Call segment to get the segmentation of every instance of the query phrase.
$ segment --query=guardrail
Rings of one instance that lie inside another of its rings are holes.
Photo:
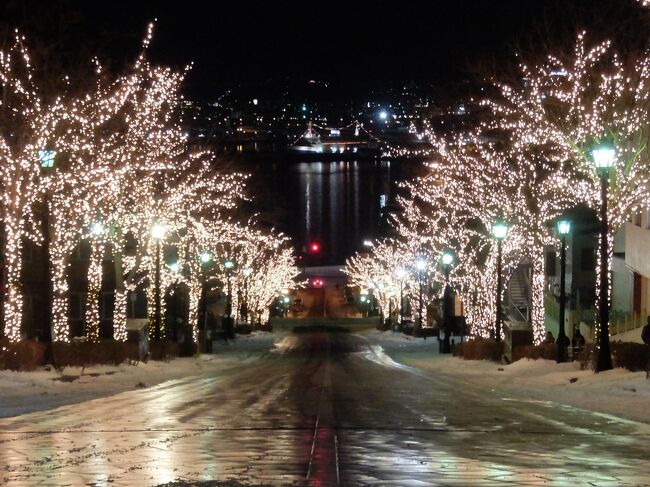
[[[619,334],[627,332],[642,327],[646,324],[646,317],[642,315],[628,315],[618,319],[611,320],[609,325],[610,331],[610,336]]]

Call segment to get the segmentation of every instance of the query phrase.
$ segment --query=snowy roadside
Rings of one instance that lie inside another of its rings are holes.
[[[371,332],[364,336],[373,344],[380,345],[389,356],[399,363],[449,377],[459,381],[488,389],[494,394],[502,394],[521,399],[553,402],[577,407],[641,422],[650,423],[650,380],[646,380],[646,372],[630,372],[624,369],[617,369],[597,374],[590,370],[581,370],[578,363],[557,364],[553,361],[524,359],[509,365],[503,365],[487,361],[470,361],[448,356],[439,356],[437,341],[433,339],[425,340],[431,344],[424,344],[422,339],[415,339],[390,332]]]
[[[249,335],[238,336],[235,341],[215,343],[214,354],[174,359],[167,362],[151,361],[134,365],[124,364],[117,366],[106,365],[89,367],[82,369],[78,367],[67,367],[60,372],[48,367],[31,372],[0,371],[0,417],[9,417],[36,411],[48,410],[61,406],[112,395],[134,389],[153,386],[168,381],[197,375],[217,373],[227,369],[240,366],[259,357],[273,347],[278,335],[260,332]]]

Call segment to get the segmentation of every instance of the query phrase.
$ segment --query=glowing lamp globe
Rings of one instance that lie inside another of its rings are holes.
[[[201,262],[204,263],[209,263],[212,259],[212,257],[210,253],[205,251],[203,252],[201,252],[200,257]]]
[[[165,237],[166,231],[166,226],[162,224],[157,223],[152,226],[151,231],[151,235],[154,239],[161,240]]]
[[[396,273],[398,278],[401,279],[402,279],[407,276],[406,275],[407,273],[405,269],[401,268],[399,268]]]
[[[508,231],[508,226],[504,223],[496,223],[492,225],[492,233],[495,238],[499,240],[502,240],[506,238]]]
[[[447,266],[452,264],[453,262],[453,255],[447,252],[443,254],[441,259],[442,263],[442,264]]]
[[[224,267],[227,269],[232,269],[234,267],[234,263],[230,260],[226,260],[224,263]]]
[[[173,272],[178,272],[179,268],[179,266],[178,262],[172,262],[174,263],[170,263],[168,267]]]
[[[50,150],[45,150],[43,149],[38,151],[38,156],[42,168],[47,169],[53,168],[55,163],[56,151]]]
[[[571,226],[571,222],[570,221],[560,220],[562,221],[558,221],[557,225],[558,233],[561,235],[567,235],[570,231]]]
[[[424,271],[426,268],[426,261],[422,260],[424,259],[418,259],[420,260],[416,261],[416,269],[419,271]]]
[[[102,223],[103,222],[97,221],[92,224],[91,231],[92,234],[97,237],[101,236],[104,232],[104,227]]]
[[[602,145],[597,147],[592,150],[592,155],[595,167],[600,170],[605,170],[610,168],[614,166],[615,161],[616,157],[616,152],[614,148],[610,146],[606,145]]]

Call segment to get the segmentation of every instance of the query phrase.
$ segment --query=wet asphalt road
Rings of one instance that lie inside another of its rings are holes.
[[[650,486],[650,426],[558,405],[509,399],[479,387],[459,384],[450,378],[401,366],[356,335],[319,332],[290,335],[280,342],[278,349],[240,367],[212,376],[197,376],[54,410],[0,420],[0,485],[42,485],[71,486],[98,485],[153,486],[175,481],[237,480],[237,485],[264,485],[533,486]]]

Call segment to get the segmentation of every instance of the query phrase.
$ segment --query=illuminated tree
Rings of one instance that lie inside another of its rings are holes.
[[[532,153],[551,167],[560,168],[569,176],[569,190],[577,201],[596,208],[600,205],[600,179],[593,162],[592,151],[597,144],[610,143],[616,149],[616,163],[609,172],[608,221],[608,238],[611,242],[616,231],[634,214],[650,204],[650,168],[647,151],[647,127],[649,112],[650,61],[647,56],[623,60],[612,50],[609,41],[587,48],[584,34],[580,34],[574,50],[566,59],[550,56],[545,64],[533,67],[521,66],[521,83],[516,86],[499,84],[501,98],[486,103],[495,116],[494,126],[508,133],[514,150],[527,156]],[[611,262],[612,244],[609,256]]]
[[[0,104],[0,116],[2,120],[0,131],[0,177],[2,181],[1,209],[4,232],[2,251],[6,273],[6,284],[4,300],[4,333],[12,342],[21,338],[21,330],[23,299],[20,282],[21,274],[21,256],[23,240],[27,238],[40,244],[42,235],[34,217],[34,205],[42,194],[41,177],[41,165],[50,165],[59,150],[58,137],[62,129],[59,123],[68,113],[65,101],[60,97],[46,97],[35,81],[34,70],[30,62],[30,57],[24,45],[24,37],[16,33],[15,42],[8,49],[0,51],[0,80],[4,96]]]

